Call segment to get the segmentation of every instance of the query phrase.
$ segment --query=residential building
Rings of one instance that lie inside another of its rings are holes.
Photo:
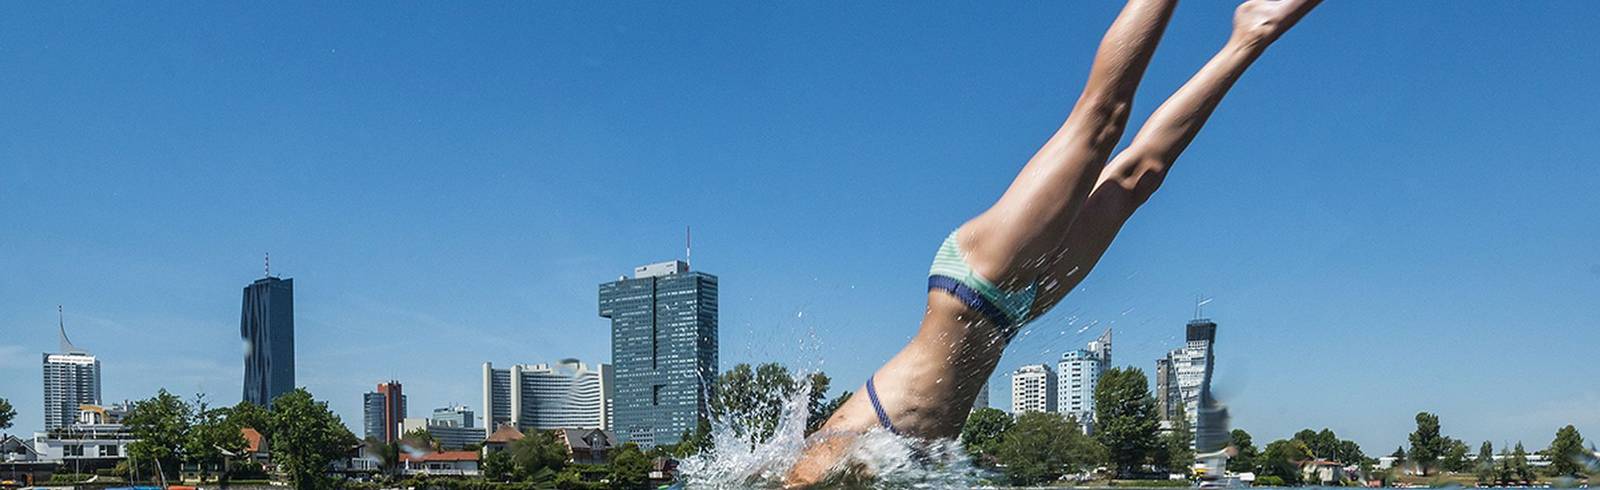
[[[262,406],[270,405],[271,400],[282,394],[295,389],[293,279],[283,279],[270,276],[252,282],[244,288],[240,333],[246,348],[244,358],[243,400]]]
[[[1065,352],[1057,365],[1058,382],[1056,406],[1062,415],[1074,418],[1086,434],[1092,432],[1095,410],[1094,395],[1101,373],[1111,365],[1111,354],[1112,331],[1108,328],[1101,336],[1087,344],[1086,349]]]
[[[1012,374],[1012,412],[1015,416],[1027,411],[1056,412],[1056,374],[1046,365],[1040,364],[1022,366]]]
[[[138,440],[120,422],[121,416],[127,413],[130,406],[123,404],[106,407],[95,405],[82,405],[75,415],[76,422],[66,426],[35,433],[33,441],[33,450],[38,461],[54,461],[81,474],[101,469],[109,469],[127,457],[127,447]]]
[[[402,473],[409,476],[414,475],[443,476],[476,476],[480,474],[479,461],[479,453],[472,451],[442,451],[417,455],[407,452],[401,452]]]
[[[408,415],[406,397],[403,393],[403,387],[397,380],[376,385],[376,391],[364,394],[364,426],[366,438],[383,442],[394,442],[399,440],[403,434],[401,423]]]
[[[606,364],[589,365],[575,359],[566,359],[554,364],[521,364],[502,369],[493,367],[491,363],[484,363],[484,407],[492,407],[493,412],[485,415],[495,424],[510,424],[520,430],[536,429],[591,428],[607,429],[612,424],[606,408],[614,393],[612,367]]]
[[[493,453],[505,450],[513,443],[526,437],[523,432],[518,430],[512,425],[508,423],[499,426],[485,439],[482,453],[486,456]]]
[[[632,278],[623,277],[599,286],[599,316],[611,319],[612,357],[616,372],[613,427],[619,440],[647,447],[678,443],[683,435],[697,429],[700,421],[709,416],[708,394],[718,372],[718,277],[690,270],[687,261],[669,261],[637,267]]]
[[[1064,353],[1058,364],[1058,382],[1056,407],[1063,416],[1069,416],[1079,423],[1081,429],[1088,433],[1094,419],[1094,391],[1102,370],[1101,362],[1090,351],[1081,349]]]
[[[557,436],[566,447],[568,451],[570,463],[583,464],[605,464],[608,458],[607,454],[619,445],[614,435],[608,431],[597,429],[563,429],[556,432]]]
[[[989,384],[987,380],[985,380],[974,400],[973,406],[972,410],[976,410],[990,407]]]
[[[58,322],[59,353],[46,353],[42,355],[44,418],[46,431],[61,429],[73,424],[77,418],[80,405],[99,405],[101,401],[101,365],[97,358],[86,350],[72,344],[65,333],[64,317]]]

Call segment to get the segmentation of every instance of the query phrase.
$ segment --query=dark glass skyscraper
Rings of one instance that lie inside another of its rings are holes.
[[[718,370],[718,277],[700,272],[691,272],[686,261],[671,261],[637,267],[632,278],[623,278],[599,285],[599,315],[612,320],[612,361],[615,383],[612,427],[621,440],[635,442],[645,447],[679,442],[684,434],[696,429],[700,420],[708,415],[708,394]]]
[[[294,333],[293,280],[269,276],[255,281],[244,288],[241,322],[241,337],[245,345],[243,395],[243,400],[266,407],[272,399],[295,388]]]

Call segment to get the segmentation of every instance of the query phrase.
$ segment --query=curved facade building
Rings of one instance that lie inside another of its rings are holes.
[[[484,363],[484,406],[491,410],[484,416],[491,424],[510,423],[520,430],[535,429],[612,429],[608,408],[612,395],[612,374],[609,364],[588,365],[572,358],[552,364],[514,365],[507,369],[496,369],[489,363]]]

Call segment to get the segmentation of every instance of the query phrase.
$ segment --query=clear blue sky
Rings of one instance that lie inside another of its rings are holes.
[[[694,226],[696,267],[722,276],[722,364],[775,360],[823,369],[851,389],[910,336],[923,310],[926,267],[940,238],[992,201],[1065,115],[1117,5],[1107,2],[884,4],[733,2],[713,5],[504,4],[340,5],[9,3],[0,8],[0,390],[21,412],[14,433],[41,426],[39,353],[55,349],[55,304],[65,304],[72,338],[101,357],[108,400],[147,398],[159,387],[236,402],[242,373],[238,327],[241,287],[261,275],[262,252],[271,252],[274,273],[296,279],[299,381],[356,427],[361,394],[388,377],[403,381],[415,414],[452,402],[479,405],[479,364],[608,358],[608,322],[596,316],[596,286],[644,263],[681,256],[684,226]],[[1328,426],[1377,455],[1401,444],[1417,410],[1438,412],[1450,436],[1543,446],[1567,422],[1600,438],[1600,390],[1592,376],[1600,338],[1599,52],[1600,4],[1585,2],[1328,2],[1251,70],[1081,290],[1010,348],[994,380],[1023,363],[1052,361],[1108,326],[1117,328],[1116,362],[1152,370],[1154,359],[1179,343],[1197,293],[1216,298],[1205,312],[1220,323],[1217,381],[1241,426],[1263,440]],[[1204,61],[1226,36],[1230,5],[1191,1],[1180,7],[1137,100],[1135,123]]]

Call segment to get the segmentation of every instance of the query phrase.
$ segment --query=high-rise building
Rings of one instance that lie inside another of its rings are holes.
[[[101,365],[97,358],[86,350],[72,344],[65,333],[63,318],[58,325],[60,353],[43,353],[44,424],[47,431],[64,428],[77,422],[81,405],[99,405],[101,401]]]
[[[1095,340],[1088,343],[1086,348],[1094,357],[1100,361],[1103,369],[1109,369],[1112,365],[1112,331],[1109,327]]]
[[[503,425],[510,424],[512,419],[511,396],[511,374],[509,369],[494,369],[491,363],[485,362],[482,367],[483,386],[482,387],[485,428],[491,433]]]
[[[986,379],[974,400],[972,411],[975,410],[985,408],[989,408],[990,404],[989,388],[989,384]]]
[[[1199,417],[1204,402],[1210,400],[1210,387],[1214,361],[1214,347],[1217,324],[1207,319],[1195,319],[1186,324],[1186,343],[1184,347],[1173,350],[1162,360],[1158,360],[1157,377],[1158,405],[1164,408],[1163,416],[1171,422],[1181,407],[1191,431],[1197,434],[1213,427],[1204,427],[1208,421]]]
[[[245,344],[243,400],[267,407],[272,399],[295,388],[293,280],[269,276],[257,280],[244,288],[241,321],[241,337]]]
[[[391,381],[378,384],[375,391],[364,394],[364,421],[365,437],[383,442],[394,442],[399,440],[403,434],[401,423],[407,416],[407,400],[399,381]]]
[[[1094,418],[1094,392],[1103,368],[1101,363],[1090,351],[1081,349],[1064,353],[1058,364],[1057,408],[1063,416],[1072,416],[1086,433],[1091,429]]]
[[[1112,331],[1108,328],[1101,336],[1087,344],[1087,348],[1064,353],[1057,365],[1058,381],[1056,405],[1061,414],[1075,418],[1085,433],[1092,432],[1095,408],[1094,394],[1101,374],[1111,364],[1111,347]]]
[[[1177,383],[1175,373],[1172,368],[1173,354],[1169,352],[1168,356],[1156,359],[1155,378],[1156,386],[1155,395],[1157,412],[1162,422],[1169,422],[1177,415],[1177,406],[1181,403],[1173,400],[1181,400],[1181,396],[1177,390]]]
[[[431,425],[460,427],[471,428],[476,427],[476,418],[474,413],[470,408],[460,405],[450,405],[452,406],[438,408],[434,409],[429,422]]]
[[[497,427],[501,424],[511,424],[519,430],[536,429],[591,428],[609,430],[611,423],[606,407],[613,394],[613,378],[611,366],[606,364],[588,365],[575,359],[567,359],[554,364],[513,365],[509,368],[497,369],[490,363],[484,363],[484,406],[493,408],[486,418]]]
[[[1012,414],[1017,415],[1027,411],[1056,412],[1056,374],[1046,365],[1040,364],[1022,366],[1012,374]]]
[[[646,447],[678,443],[683,435],[697,429],[700,421],[709,416],[708,394],[718,371],[718,277],[701,272],[692,272],[685,261],[671,261],[637,267],[632,278],[623,277],[599,286],[599,315],[612,321],[612,358],[616,372],[616,395],[613,408],[615,416],[614,429],[621,442],[634,442]]]

